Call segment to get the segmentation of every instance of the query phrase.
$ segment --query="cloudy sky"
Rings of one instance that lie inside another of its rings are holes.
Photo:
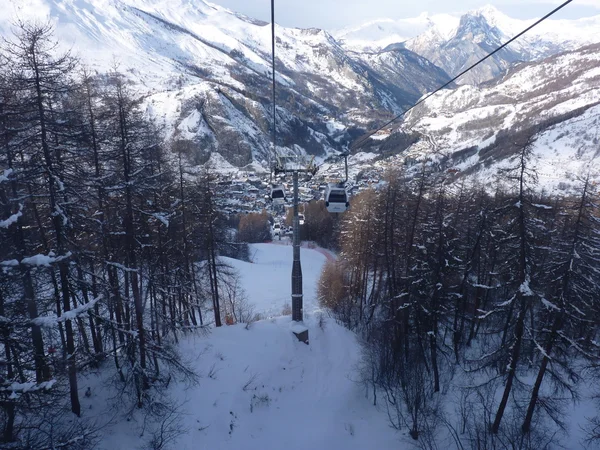
[[[275,0],[276,22],[282,25],[292,27],[315,27],[331,30],[359,24],[372,19],[383,18],[396,19],[414,17],[425,11],[431,14],[461,12],[479,8],[487,4],[491,4],[511,17],[524,19],[542,16],[556,7],[562,0],[431,0],[410,1],[406,0]],[[270,0],[207,0],[255,18],[270,21]],[[554,17],[559,18],[576,18],[600,14],[600,0],[575,0]]]

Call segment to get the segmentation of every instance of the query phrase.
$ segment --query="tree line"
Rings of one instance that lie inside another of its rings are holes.
[[[0,54],[0,245],[0,443],[11,443],[11,448],[86,448],[94,438],[90,427],[80,420],[65,420],[65,397],[69,414],[81,416],[79,376],[85,369],[110,363],[125,404],[133,410],[153,403],[153,395],[177,376],[193,382],[195,374],[181,361],[174,347],[182,333],[213,323],[220,327],[223,272],[217,257],[223,237],[208,171],[190,172],[183,153],[165,144],[160,130],[144,117],[143,101],[116,65],[109,73],[101,74],[85,69],[71,53],[60,53],[49,24],[19,23],[14,38],[3,43]],[[211,317],[203,317],[205,310],[213,310]]]
[[[435,436],[442,432],[459,448],[547,448],[557,443],[560,432],[568,433],[569,423],[564,413],[569,401],[577,402],[583,394],[593,396],[599,393],[585,391],[586,383],[598,379],[600,304],[600,217],[598,213],[598,189],[589,174],[579,178],[573,192],[568,195],[550,195],[539,188],[531,140],[523,140],[493,182],[448,182],[444,174],[434,173],[425,162],[416,177],[399,170],[389,173],[382,188],[358,194],[341,222],[339,239],[341,250],[339,261],[325,266],[318,288],[319,299],[341,323],[357,331],[363,342],[361,378],[375,404],[382,398],[393,426],[407,431],[421,448],[436,448]],[[600,438],[597,418],[585,425],[590,441]]]

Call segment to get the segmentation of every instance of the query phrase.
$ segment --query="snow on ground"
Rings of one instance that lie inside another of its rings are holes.
[[[190,413],[187,421],[192,429],[181,440],[177,447],[181,449],[324,449],[334,444],[337,448],[352,449],[380,448],[385,449],[397,448],[398,438],[388,426],[384,415],[369,404],[361,387],[353,381],[353,367],[358,357],[356,340],[352,333],[331,322],[321,331],[313,317],[306,321],[310,330],[310,346],[298,342],[289,329],[291,320],[288,316],[256,323],[248,331],[242,326],[226,327],[213,331],[209,339],[191,339],[182,345],[182,351],[192,353],[203,353],[199,360],[205,373],[215,364],[215,379],[203,378],[200,388],[185,392],[178,392],[182,401],[187,399]]]
[[[310,346],[299,342],[290,331],[292,323],[290,316],[274,317],[254,323],[247,330],[244,325],[226,326],[212,330],[208,336],[190,335],[180,341],[180,352],[191,362],[201,376],[199,385],[187,388],[182,384],[172,383],[170,391],[174,401],[182,406],[184,414],[175,423],[182,431],[171,447],[179,450],[278,449],[294,450],[345,449],[401,449],[401,436],[389,427],[386,414],[376,409],[365,395],[363,387],[356,382],[356,367],[360,354],[358,343],[354,334],[328,319],[322,329],[315,315],[309,313],[317,309],[316,285],[321,269],[327,258],[320,249],[301,248],[304,286],[305,323],[309,329]],[[223,258],[238,270],[249,301],[264,316],[279,316],[284,305],[291,302],[291,275],[292,247],[284,244],[251,244],[252,263]],[[130,420],[117,419],[103,433],[105,437],[98,446],[98,450],[147,449],[152,427],[143,432],[144,423],[138,413]],[[111,393],[100,387],[93,375],[81,380],[80,390],[94,384],[92,397],[82,397],[83,409],[88,416],[98,414],[99,423],[108,416],[103,406]]]
[[[290,316],[273,317],[249,325],[224,326],[213,330],[207,335],[189,334],[180,339],[179,350],[200,377],[199,385],[190,386],[174,381],[170,384],[169,393],[173,402],[181,407],[181,414],[166,424],[178,429],[177,438],[167,448],[182,450],[306,450],[361,450],[365,449],[398,450],[415,448],[405,433],[398,433],[389,426],[386,413],[376,408],[365,395],[364,387],[356,382],[360,350],[355,334],[327,319],[321,328],[316,314],[305,314],[305,323],[309,330],[310,346],[300,342],[291,334],[292,322]],[[101,430],[103,437],[96,449],[101,450],[151,449],[150,440],[157,424],[146,422],[137,408],[127,419],[123,403],[118,414],[107,406],[122,399],[114,387],[102,386],[113,371],[105,370],[98,373],[81,376],[79,387],[82,394],[91,386],[91,396],[81,395],[83,417],[95,419],[99,426],[112,419],[112,423]],[[241,281],[251,303],[264,315],[274,314],[289,299],[292,247],[284,242],[251,245],[252,264],[228,259],[241,273]],[[582,427],[596,412],[594,404],[587,399],[594,386],[583,386],[582,401],[565,407],[564,417],[568,419],[568,445],[560,448],[584,449]],[[326,258],[320,249],[303,248],[302,253],[306,310],[316,309],[315,290],[317,278]],[[459,420],[457,405],[460,386],[466,385],[469,379],[459,369],[446,394],[446,410],[451,420]],[[441,426],[437,437],[439,448],[451,448],[451,439]],[[522,381],[533,384],[533,375],[523,377]]]
[[[359,357],[355,334],[328,320],[322,331],[313,315],[306,320],[310,335],[310,346],[299,342],[290,331],[291,318],[287,316],[255,323],[247,330],[242,324],[213,330],[208,337],[190,337],[181,343],[181,351],[193,360],[202,377],[199,386],[186,389],[181,385],[174,385],[171,390],[174,400],[186,410],[178,422],[182,432],[173,447],[180,450],[273,449],[345,449],[399,449],[399,437],[388,425],[386,415],[375,408],[365,396],[362,386],[355,382],[354,368]],[[144,442],[150,437],[148,431],[141,437],[141,420],[127,422],[120,420],[109,431],[98,450],[112,450],[146,448]],[[84,404],[95,402],[96,395],[83,399]]]
[[[221,258],[226,262],[238,270],[249,301],[254,306],[256,311],[267,317],[280,316],[285,305],[291,306],[291,276],[293,252],[292,246],[269,244],[253,244],[250,248],[251,263],[229,258]],[[326,257],[318,251],[306,248],[301,248],[301,259],[303,279],[303,301],[305,314],[310,314],[319,308],[316,296],[316,286]]]

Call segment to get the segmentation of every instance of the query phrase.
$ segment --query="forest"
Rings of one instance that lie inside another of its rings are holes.
[[[420,448],[436,448],[436,434],[442,429],[453,441],[452,448],[494,449],[499,448],[539,449],[559,446],[572,420],[565,413],[566,406],[585,397],[598,397],[599,356],[598,327],[600,320],[600,225],[597,187],[586,174],[578,178],[576,192],[556,197],[539,190],[531,141],[525,138],[493,180],[448,182],[446,173],[432,173],[424,163],[418,177],[409,177],[400,169],[389,174],[382,189],[365,191],[352,199],[352,207],[341,221],[338,239],[341,252],[339,261],[327,263],[318,286],[319,300],[335,318],[360,336],[363,350],[360,378],[374,403],[384,405],[394,428],[407,431]],[[593,417],[583,424],[590,445],[597,445],[600,435],[600,421]]]
[[[100,75],[85,68],[69,53],[60,53],[49,24],[19,23],[14,39],[5,42],[0,53],[0,324],[0,443],[10,443],[10,449],[90,448],[98,429],[88,422],[68,420],[67,414],[81,415],[78,378],[82,371],[98,369],[106,360],[112,364],[120,409],[146,408],[149,415],[168,418],[170,405],[159,395],[173,379],[195,382],[196,376],[180,358],[176,349],[179,334],[221,325],[220,293],[231,274],[217,260],[218,249],[228,244],[212,194],[209,170],[190,170],[181,151],[173,151],[155,126],[143,117],[143,97],[136,93],[116,64],[112,72]],[[214,310],[214,317],[202,317],[206,310]]]

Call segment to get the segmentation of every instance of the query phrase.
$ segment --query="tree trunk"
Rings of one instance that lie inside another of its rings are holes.
[[[432,362],[432,366],[434,378],[434,392],[440,392],[440,380],[438,364],[437,357],[437,338],[436,340],[437,332],[437,322],[434,325],[434,330],[430,337],[431,356]]]
[[[13,400],[7,400],[0,403],[0,405],[4,411],[5,417],[4,421],[5,423],[2,435],[4,439],[1,441],[6,443],[15,441],[14,439],[15,406]],[[12,359],[12,354],[9,339],[10,341],[10,328],[6,325],[2,331],[4,343],[6,366],[6,380],[11,382],[14,377]],[[0,317],[4,317],[5,313],[4,306],[4,298],[0,289]]]
[[[516,373],[517,364],[520,357],[521,345],[524,329],[524,323],[526,310],[525,305],[525,301],[519,293],[518,298],[521,303],[521,308],[520,308],[515,329],[515,341],[513,344],[513,349],[511,355],[511,360],[509,365],[507,379],[503,395],[492,426],[492,433],[497,435],[502,418],[505,411]]]
[[[58,262],[62,294],[63,309],[65,313],[71,310],[70,299],[70,287],[68,281],[68,262],[65,256],[66,249],[63,243],[63,228],[56,197],[55,177],[51,153],[48,143],[44,97],[42,93],[41,81],[36,52],[32,46],[31,58],[35,76],[35,85],[41,135],[41,146],[44,154],[45,168],[47,178],[50,209],[53,213],[52,221],[56,237],[56,244],[59,255],[65,258]],[[70,392],[72,412],[80,417],[80,406],[78,394],[74,339],[71,320],[65,322]]]
[[[531,396],[527,411],[522,427],[522,431],[526,433],[530,431],[531,424],[535,408],[539,395],[539,393],[549,360],[549,356],[552,351],[557,335],[557,333],[561,326],[562,321],[561,317],[566,313],[563,308],[560,313],[556,315],[550,335],[548,339],[542,360]]]

